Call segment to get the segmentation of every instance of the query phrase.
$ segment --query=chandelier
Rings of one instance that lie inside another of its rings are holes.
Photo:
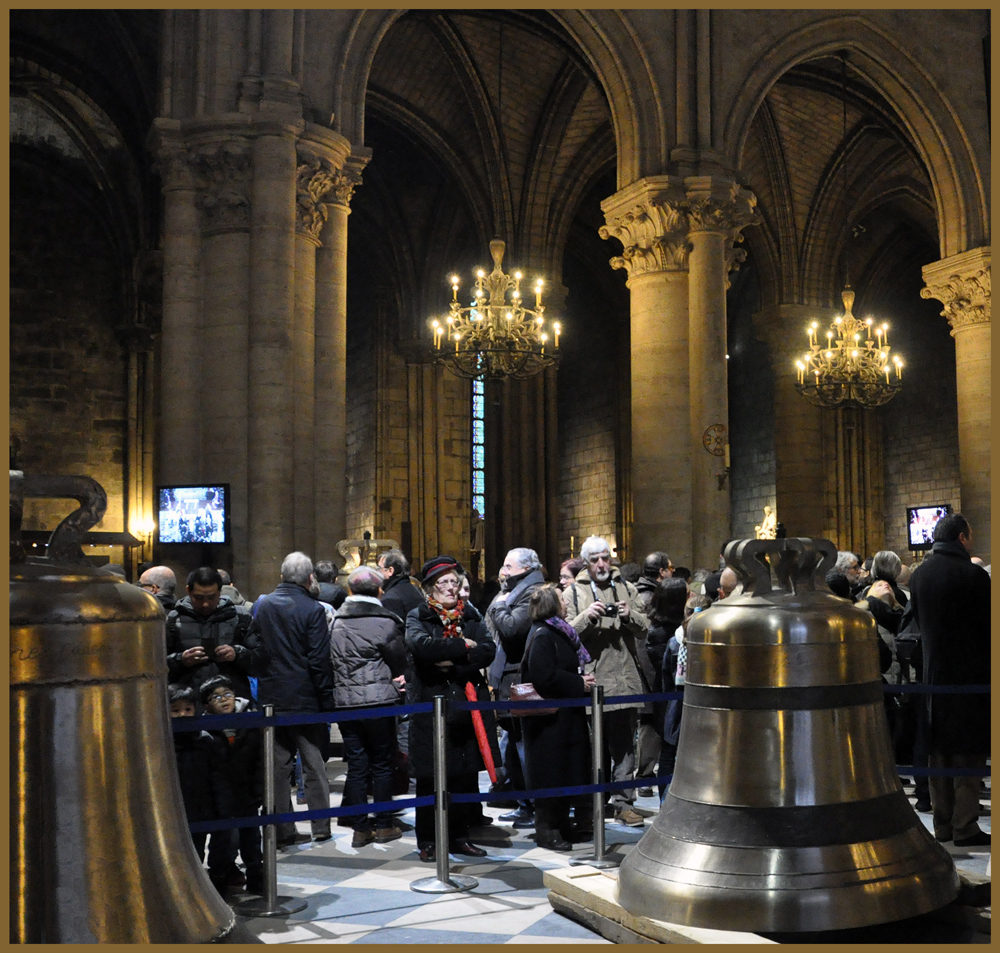
[[[532,377],[557,362],[561,325],[554,321],[551,336],[547,329],[542,302],[543,280],[539,277],[534,285],[535,303],[533,310],[525,305],[520,288],[524,276],[518,270],[508,277],[501,268],[506,243],[495,238],[489,245],[494,264],[494,270],[488,274],[481,268],[476,271],[475,284],[470,305],[464,308],[459,300],[459,277],[451,276],[453,296],[448,315],[430,320],[435,346],[440,353],[437,360],[459,377],[499,379]]]
[[[807,329],[810,350],[796,364],[798,375],[796,390],[814,405],[825,407],[849,406],[872,408],[888,403],[901,386],[902,361],[897,354],[890,359],[887,322],[877,325],[870,316],[861,321],[852,314],[855,294],[848,285],[841,294],[846,312],[834,319],[826,333],[826,342],[819,342],[819,322],[813,322]],[[890,372],[894,367],[895,377],[890,380]]]
[[[796,364],[798,379],[795,386],[798,392],[812,404],[823,407],[839,407],[875,408],[890,401],[901,386],[902,361],[898,355],[889,360],[888,323],[877,324],[870,316],[860,321],[852,312],[855,296],[848,277],[842,296],[845,313],[833,319],[824,342],[819,341],[819,322],[813,322],[807,329],[810,350]],[[846,53],[841,53],[842,140],[843,160],[842,200],[844,208],[848,210],[847,136]],[[895,379],[889,379],[892,366],[895,370]],[[855,234],[865,229],[858,224]],[[845,269],[847,255],[845,247]]]

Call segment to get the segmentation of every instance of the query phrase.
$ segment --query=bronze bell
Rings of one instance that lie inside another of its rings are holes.
[[[628,912],[679,924],[754,932],[792,932],[843,929],[898,920],[942,907],[958,896],[958,878],[951,857],[924,827],[905,796],[895,768],[880,679],[876,625],[869,614],[817,585],[837,559],[834,544],[824,539],[734,540],[725,549],[726,562],[737,572],[741,585],[732,596],[692,618],[687,631],[687,672],[675,773],[657,818],[620,867],[619,900]],[[772,590],[769,556],[782,589]]]
[[[179,943],[229,941],[245,935],[233,912],[214,889],[196,855],[186,821],[173,751],[166,697],[166,669],[163,609],[151,595],[115,577],[96,573],[82,555],[79,539],[105,513],[106,495],[91,478],[30,476],[11,470],[10,704],[11,708],[11,941],[57,943]],[[22,497],[75,497],[82,505],[51,534],[45,559],[26,559],[19,541]]]

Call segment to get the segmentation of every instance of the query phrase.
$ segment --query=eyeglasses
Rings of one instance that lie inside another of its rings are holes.
[[[214,693],[208,697],[209,699],[215,701],[230,699],[235,698],[235,694],[230,691],[226,691],[219,693]]]
[[[434,588],[442,590],[451,589],[457,590],[461,588],[461,583],[457,581],[451,581],[447,582],[436,582]]]

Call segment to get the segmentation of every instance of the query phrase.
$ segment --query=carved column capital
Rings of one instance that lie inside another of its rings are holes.
[[[217,143],[204,143],[192,148],[192,164],[196,172],[199,191],[197,203],[202,213],[202,231],[207,235],[250,230],[251,145],[247,139],[237,138]]]
[[[304,236],[318,244],[319,236],[328,215],[324,197],[335,186],[338,173],[331,169],[328,163],[312,155],[304,155],[300,153],[296,173],[296,233]]]
[[[197,188],[196,174],[191,164],[191,151],[178,130],[165,126],[159,119],[153,129],[148,144],[154,157],[153,170],[161,176],[163,192],[183,190],[193,190]]]
[[[641,180],[601,202],[607,224],[599,228],[601,239],[615,238],[623,244],[623,254],[610,259],[611,268],[625,269],[630,278],[653,273],[682,271],[686,269],[690,246],[687,240],[688,222],[682,207],[684,196],[682,180],[669,176],[656,176]]]
[[[945,305],[941,313],[952,327],[952,336],[970,327],[991,323],[991,248],[986,246],[926,265],[922,270],[925,286],[919,293],[925,299],[936,298]]]
[[[687,215],[689,232],[705,231],[721,233],[728,237],[725,247],[726,275],[737,270],[746,257],[746,251],[738,246],[743,242],[742,229],[760,222],[760,217],[756,210],[756,196],[750,191],[741,187],[735,181],[709,176],[694,176],[685,178],[686,198],[681,206]],[[727,277],[726,288],[730,284]]]

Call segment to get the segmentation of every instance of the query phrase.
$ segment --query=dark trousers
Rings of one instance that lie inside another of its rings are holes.
[[[208,866],[210,877],[214,880],[224,878],[235,861],[236,855],[236,843],[235,830],[222,830],[210,833],[204,832],[191,834],[200,863],[204,861],[206,840],[208,840]]]
[[[238,841],[239,853],[248,872],[253,873],[262,869],[262,838],[261,827],[243,827],[235,830]],[[259,805],[245,805],[237,809],[236,814],[240,817],[251,817],[259,815]]]
[[[672,775],[674,771],[676,760],[677,746],[664,740],[662,740],[660,749],[658,775],[661,777]],[[662,782],[657,784],[658,791],[661,803],[665,796],[669,787],[669,782]]]
[[[340,725],[347,770],[343,793],[342,806],[350,806],[367,803],[367,784],[369,771],[372,777],[373,797],[375,802],[391,801],[393,793],[393,760],[396,749],[396,731],[395,716],[389,716],[362,720],[342,721]],[[371,814],[349,816],[356,830],[367,831],[372,828]],[[378,812],[375,818],[375,826],[380,829],[392,826],[392,815],[389,811]]]
[[[450,804],[447,813],[450,845],[467,838],[469,828],[481,812],[481,804],[477,802],[470,803]],[[425,807],[416,807],[415,812],[416,816],[415,829],[418,848],[435,844],[435,808],[433,804]],[[462,793],[479,793],[477,772],[447,776],[446,790],[452,794]],[[418,778],[416,780],[416,797],[434,795],[434,778]]]
[[[325,754],[329,737],[329,726],[325,723],[279,727],[275,731],[274,756],[276,813],[292,813],[291,781],[296,749],[301,754],[307,806],[310,811],[330,809],[329,784],[327,776]],[[310,821],[313,837],[330,834],[330,817]],[[276,824],[278,840],[293,838],[296,832],[294,822]]]

